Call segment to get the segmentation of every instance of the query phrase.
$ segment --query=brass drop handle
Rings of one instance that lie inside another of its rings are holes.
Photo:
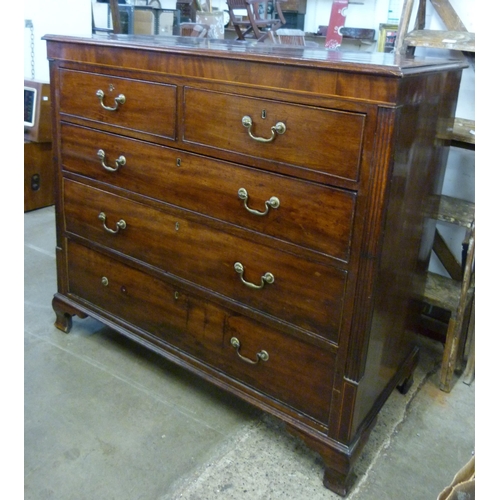
[[[249,208],[247,204],[248,198],[248,191],[244,188],[240,188],[238,191],[238,195],[240,199],[244,201],[244,205],[247,211],[255,215],[260,216],[264,216],[269,212],[269,208],[277,209],[280,204],[279,198],[273,196],[264,203],[266,208],[263,212],[253,209]]]
[[[106,110],[111,111],[116,111],[118,108],[120,104],[124,104],[126,100],[125,95],[121,94],[114,98],[115,103],[115,107],[110,107],[105,105],[104,102],[105,92],[100,89],[96,91],[96,95],[98,98],[102,107]]]
[[[105,170],[114,172],[118,170],[120,166],[124,166],[126,164],[126,160],[125,156],[122,155],[118,157],[115,161],[115,163],[116,167],[109,166],[105,164],[106,155],[104,151],[105,150],[100,149],[97,151],[97,155],[100,159],[101,160],[101,164]]]
[[[265,143],[272,142],[275,138],[277,134],[284,134],[286,131],[286,125],[282,122],[278,122],[273,126],[271,128],[271,137],[267,139],[266,138],[258,137],[253,135],[251,130],[253,123],[251,117],[245,115],[242,119],[242,123],[244,127],[248,129],[248,133],[251,138],[256,141]]]
[[[240,354],[239,350],[241,345],[240,340],[233,336],[230,340],[231,345],[235,348],[237,353],[238,357],[247,363],[255,365],[260,361],[264,361],[264,362],[269,360],[269,355],[266,350],[262,350],[256,354],[256,361],[250,359]]]
[[[124,230],[126,228],[126,224],[125,220],[121,219],[116,223],[116,228],[115,230],[108,227],[107,228],[106,221],[107,215],[103,212],[102,211],[98,216],[98,219],[102,221],[103,222],[103,226],[105,230],[113,234],[117,234],[120,230]]]
[[[240,278],[243,283],[250,288],[255,289],[262,289],[266,283],[271,284],[274,282],[274,278],[273,273],[267,272],[261,277],[261,281],[260,285],[256,285],[250,282],[246,281],[243,277],[244,270],[244,266],[239,262],[235,262],[234,267],[235,271],[240,275]]]

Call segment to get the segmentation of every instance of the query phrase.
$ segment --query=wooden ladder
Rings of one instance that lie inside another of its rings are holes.
[[[470,384],[474,377],[474,310],[475,228],[475,208],[474,203],[441,195],[431,199],[428,208],[428,216],[435,220],[461,226],[466,229],[466,237],[464,242],[462,264],[458,263],[437,229],[435,236],[433,250],[450,275],[451,279],[432,273],[427,273],[424,291],[418,298],[425,304],[449,311],[450,317],[447,327],[439,384],[443,391],[450,392],[454,373],[463,368],[463,360],[467,357],[467,364],[464,375],[464,382]],[[474,69],[475,51],[475,34],[468,32],[454,9],[448,0],[429,0],[447,30],[431,30],[425,28],[426,8],[427,0],[417,0],[417,7],[414,0],[404,0],[395,48],[397,54],[413,56],[417,47],[460,51]],[[475,121],[455,118],[453,130],[447,138],[453,146],[471,150],[475,150]],[[416,6],[414,30],[408,29]]]

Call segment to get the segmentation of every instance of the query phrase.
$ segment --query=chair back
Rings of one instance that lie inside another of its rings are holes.
[[[246,0],[226,0],[229,10],[229,11],[234,10],[247,10],[247,5]]]

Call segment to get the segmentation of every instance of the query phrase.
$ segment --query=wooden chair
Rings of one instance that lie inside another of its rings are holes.
[[[227,0],[229,15],[237,35],[237,39],[244,40],[247,38],[257,39],[257,41],[264,41],[268,36],[268,32],[277,30],[286,23],[281,6],[286,0]],[[242,10],[246,11],[246,18],[242,19],[235,11],[240,11]],[[268,18],[268,11],[272,5],[272,13],[270,18]]]

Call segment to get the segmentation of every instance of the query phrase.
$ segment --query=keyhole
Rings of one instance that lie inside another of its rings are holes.
[[[261,113],[261,117],[262,119],[266,119],[267,115],[267,113],[265,109],[263,109]]]

